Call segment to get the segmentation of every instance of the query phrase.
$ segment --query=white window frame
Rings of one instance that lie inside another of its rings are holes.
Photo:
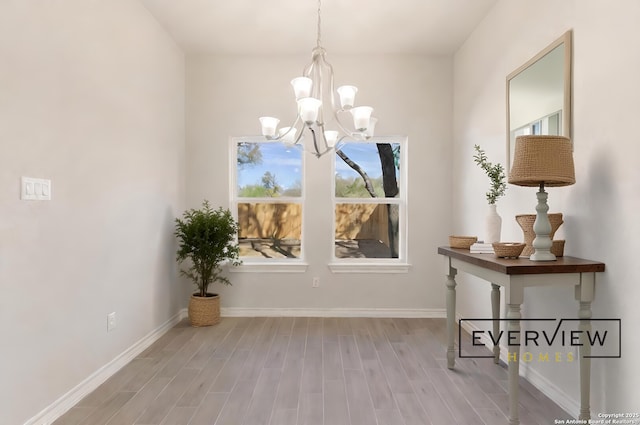
[[[347,143],[361,143],[372,144],[379,143],[400,144],[400,175],[399,196],[395,198],[336,198],[335,193],[336,160],[336,153],[332,162],[332,181],[331,185],[332,215],[332,239],[329,268],[334,273],[408,273],[411,266],[408,262],[408,215],[407,211],[408,175],[407,167],[408,151],[408,138],[404,136],[389,136],[379,137],[375,136],[367,141],[351,141]],[[399,233],[398,258],[336,258],[335,253],[335,241],[336,223],[335,211],[337,203],[344,204],[360,204],[364,203],[377,204],[385,204],[394,203],[399,205]]]
[[[305,204],[306,156],[303,151],[301,157],[302,159],[301,164],[302,168],[301,177],[302,196],[298,197],[260,197],[246,198],[238,196],[237,177],[238,173],[237,164],[237,152],[239,143],[279,143],[265,140],[265,138],[260,136],[246,136],[242,137],[232,137],[230,141],[229,152],[230,150],[230,185],[229,189],[230,197],[230,208],[235,219],[238,220],[238,204],[243,203],[299,203],[302,207],[301,239],[300,258],[293,259],[279,258],[270,259],[255,257],[242,257],[243,265],[230,268],[231,272],[251,272],[262,273],[266,272],[279,273],[302,273],[306,271],[308,266],[305,260]]]

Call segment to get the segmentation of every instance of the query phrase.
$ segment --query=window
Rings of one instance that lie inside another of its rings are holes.
[[[294,260],[302,258],[303,192],[304,161],[302,149],[296,146],[288,146],[280,142],[260,141],[249,138],[233,138],[232,161],[235,166],[232,202],[236,211],[239,227],[238,237],[241,257],[245,263],[260,261]]]
[[[326,186],[327,191],[316,190],[311,199],[305,199],[305,152],[301,146],[291,146],[275,141],[266,141],[261,137],[232,138],[231,151],[232,180],[231,208],[238,218],[240,254],[245,265],[236,271],[257,272],[302,272],[306,270],[304,247],[304,216],[307,201],[313,201],[312,208],[320,208],[327,218],[326,241],[327,262],[333,272],[361,272],[394,273],[407,272],[407,241],[406,198],[407,194],[406,137],[377,137],[365,142],[356,141],[340,142],[337,151],[319,159],[328,167],[327,174],[333,176],[314,182]]]
[[[334,199],[334,262],[354,261],[369,263],[406,263],[406,171],[404,166],[406,155],[406,138],[376,138],[372,141],[362,142],[345,142],[335,156]]]

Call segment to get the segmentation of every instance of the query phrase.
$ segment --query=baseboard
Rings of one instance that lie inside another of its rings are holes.
[[[306,308],[257,308],[221,307],[221,316],[226,317],[367,317],[378,318],[382,317],[397,318],[442,318],[446,317],[445,309],[383,309],[347,308],[326,308],[322,309]]]
[[[138,341],[110,362],[99,369],[79,384],[29,420],[23,425],[47,425],[52,423],[74,406],[87,395],[93,391],[152,344],[184,318],[187,317],[187,309],[182,310]]]
[[[555,402],[559,406],[575,418],[579,417],[580,407],[579,401],[574,399],[547,378],[542,375],[527,363],[520,362],[519,374],[545,395]],[[482,330],[469,321],[465,319],[461,324],[462,328],[470,334],[474,331]],[[500,359],[507,364],[508,356],[508,347],[500,345]],[[480,341],[488,347],[490,347],[494,344],[484,332],[481,336]],[[458,322],[462,317],[458,313],[455,318]]]

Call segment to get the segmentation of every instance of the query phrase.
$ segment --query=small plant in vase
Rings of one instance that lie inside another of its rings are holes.
[[[504,167],[500,164],[494,164],[488,161],[486,154],[478,145],[474,145],[475,152],[474,161],[486,173],[489,178],[491,183],[490,190],[485,194],[489,205],[489,213],[487,217],[486,226],[487,226],[485,243],[491,243],[500,241],[501,226],[502,220],[497,211],[496,203],[498,199],[504,195],[507,187],[506,185]]]

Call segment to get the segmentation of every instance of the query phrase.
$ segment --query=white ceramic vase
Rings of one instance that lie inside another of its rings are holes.
[[[485,223],[486,225],[485,238],[484,242],[487,243],[500,242],[501,232],[502,218],[498,213],[496,204],[489,204],[489,210],[486,219]]]

